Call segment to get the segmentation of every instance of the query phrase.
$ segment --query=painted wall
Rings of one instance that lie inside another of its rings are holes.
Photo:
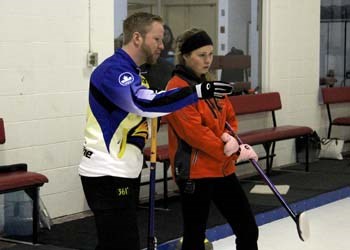
[[[45,174],[50,180],[41,190],[42,199],[52,217],[56,217],[79,212],[87,209],[83,195],[77,169],[81,156],[87,99],[87,92],[89,79],[92,69],[87,67],[87,54],[90,49],[98,53],[100,62],[113,52],[113,33],[114,27],[113,0],[102,1],[92,0],[54,0],[50,1],[42,0],[0,0],[0,54],[2,59],[0,63],[0,117],[4,117],[7,140],[5,144],[0,146],[0,164],[8,164],[22,162],[27,162],[30,171],[35,171]]]
[[[322,108],[319,104],[319,56],[320,22],[320,0],[301,1],[285,0],[275,0],[273,1],[264,1],[263,20],[262,77],[263,92],[274,91],[280,92],[283,106],[282,111],[277,112],[277,120],[279,124],[297,124],[306,125],[318,130],[320,135],[325,135],[324,125],[321,124],[326,124]],[[294,141],[290,140],[285,142],[278,142],[276,165],[283,165],[295,162],[294,145]]]

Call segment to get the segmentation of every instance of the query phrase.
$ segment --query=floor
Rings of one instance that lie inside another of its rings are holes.
[[[350,162],[349,158],[343,161],[319,161],[310,165],[310,173],[303,172],[303,166],[297,165],[277,170],[271,178],[276,186],[287,184],[290,188],[284,197],[295,211],[306,211],[309,220],[311,236],[309,241],[305,242],[300,241],[295,224],[273,194],[254,194],[249,191],[258,183],[261,183],[259,176],[250,178],[242,184],[256,213],[256,219],[260,229],[259,250],[297,250],[301,249],[306,250],[350,250]],[[94,234],[88,236],[91,232],[90,224],[80,224],[79,219],[85,217],[89,218],[89,214],[83,214],[78,218],[71,216],[54,220],[56,227],[46,234],[42,232],[40,237],[43,243],[35,246],[0,241],[0,250],[53,250],[94,249],[95,241]],[[175,229],[171,220],[179,221],[179,206],[178,202],[169,203],[170,211],[156,211],[157,215],[156,225],[159,230],[157,234],[159,241],[158,250],[174,250],[182,227]],[[234,236],[214,210],[209,219],[210,226],[207,232],[208,237],[213,243],[215,250],[235,249]],[[170,230],[179,231],[166,240],[164,235],[162,242],[161,235]],[[140,210],[142,219],[147,217],[147,210]],[[72,238],[72,244],[68,244],[65,237]],[[142,235],[147,235],[146,228]],[[143,220],[143,224],[148,223]],[[71,231],[72,227],[77,227]]]
[[[305,242],[300,240],[297,233],[296,225],[292,219],[288,217],[260,226],[259,231],[260,235],[258,244],[260,250],[317,250],[348,250],[350,246],[350,197],[348,197],[307,211],[306,213],[309,221],[310,229],[310,238]],[[235,237],[231,236],[213,242],[213,246],[214,250],[231,250],[233,249]],[[1,246],[12,246],[12,244],[3,242],[2,241]],[[49,249],[42,246],[40,249]],[[64,248],[57,248],[58,250]],[[22,247],[21,249],[26,249]]]
[[[331,250],[346,250],[350,249],[350,198],[346,198],[341,200],[330,203],[307,211],[310,228],[310,236],[309,240],[304,242],[299,239],[294,221],[289,217],[284,218],[261,226],[259,227],[260,233],[259,241],[258,242],[260,250]],[[230,236],[212,243],[215,250],[233,250],[235,236]]]

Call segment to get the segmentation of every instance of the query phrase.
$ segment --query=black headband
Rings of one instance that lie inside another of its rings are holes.
[[[201,31],[197,33],[188,38],[182,45],[180,50],[181,54],[186,54],[194,50],[207,45],[213,45],[213,43],[211,39],[208,34],[204,31]]]

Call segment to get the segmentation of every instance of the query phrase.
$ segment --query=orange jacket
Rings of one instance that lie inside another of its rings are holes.
[[[224,154],[224,144],[220,138],[223,132],[227,131],[225,128],[225,121],[228,121],[234,130],[237,131],[238,125],[233,108],[228,98],[223,99],[217,99],[215,104],[215,99],[204,100],[200,100],[196,103],[181,109],[166,116],[168,124],[169,153],[173,174],[176,180],[183,179],[194,179],[212,177],[222,177],[235,172],[236,168],[234,163],[237,157],[236,155],[228,157]],[[167,85],[167,89],[188,86],[190,83],[176,75],[174,75]]]

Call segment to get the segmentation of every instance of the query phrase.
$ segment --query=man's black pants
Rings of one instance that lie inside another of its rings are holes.
[[[139,178],[132,179],[108,176],[98,177],[87,177],[81,176],[82,183],[86,199],[90,208],[94,215],[97,231],[98,244],[95,250],[140,250],[140,245],[139,234],[137,222],[137,208],[139,189]]]

